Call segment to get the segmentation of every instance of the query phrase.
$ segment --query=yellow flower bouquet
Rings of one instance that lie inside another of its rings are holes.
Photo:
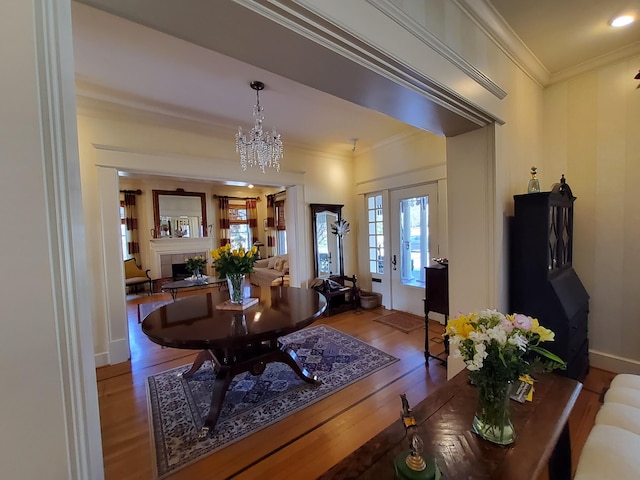
[[[459,316],[448,323],[446,330],[453,357],[462,357],[469,372],[470,380],[479,387],[479,395],[478,406],[473,424],[474,431],[483,437],[495,443],[508,444],[514,441],[515,435],[509,416],[508,402],[511,384],[524,375],[553,370],[557,368],[565,368],[565,362],[553,353],[540,346],[540,343],[553,341],[556,334],[540,325],[538,320],[521,314],[505,315],[495,310],[484,310],[479,312]]]
[[[257,249],[255,246],[248,250],[242,248],[232,249],[231,244],[228,244],[215,250],[211,250],[210,254],[214,260],[217,273],[221,279],[225,279],[228,274],[246,274],[254,271],[253,266],[256,260],[258,260]]]
[[[256,245],[246,251],[242,248],[232,249],[231,244],[227,244],[210,252],[214,260],[216,269],[218,274],[221,279],[227,279],[230,297],[230,301],[235,304],[242,304],[244,300],[243,297],[243,283],[244,275],[254,271],[253,266],[258,257],[257,253],[258,251]]]

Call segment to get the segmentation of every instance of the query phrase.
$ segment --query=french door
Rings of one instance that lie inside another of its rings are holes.
[[[420,315],[424,313],[423,299],[425,294],[425,272],[424,267],[428,265],[430,258],[438,256],[438,213],[437,184],[434,183],[390,191],[390,211],[391,245],[390,252],[391,308]]]

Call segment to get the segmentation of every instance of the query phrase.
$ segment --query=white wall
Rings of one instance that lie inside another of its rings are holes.
[[[574,210],[574,266],[590,296],[589,335],[592,364],[611,370],[640,373],[640,324],[638,320],[640,309],[640,209],[638,205],[638,179],[640,175],[640,91],[634,78],[640,63],[640,55],[553,85],[544,92],[544,166],[542,170],[545,186],[555,183],[563,173],[576,198]]]

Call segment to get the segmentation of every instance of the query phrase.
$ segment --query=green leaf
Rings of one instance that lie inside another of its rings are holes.
[[[561,358],[542,347],[532,345],[531,347],[530,345],[530,350],[535,352],[547,358],[548,359],[553,361],[562,365],[566,365],[565,361],[561,359]]]

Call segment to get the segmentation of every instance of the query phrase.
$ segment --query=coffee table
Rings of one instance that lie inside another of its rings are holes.
[[[534,401],[521,404],[511,400],[512,419],[517,437],[512,445],[505,447],[488,442],[472,432],[471,426],[477,401],[477,387],[470,385],[466,369],[412,408],[424,445],[423,458],[435,459],[444,479],[536,480],[547,465],[550,479],[571,479],[571,448],[567,420],[583,385],[575,380],[555,374],[542,375],[535,385]],[[320,477],[323,480],[369,479],[373,480],[394,478],[394,459],[409,449],[404,427],[399,419]],[[399,396],[396,402],[388,406],[401,410],[401,402]]]
[[[303,381],[312,384],[317,383],[317,377],[311,375],[303,366],[294,351],[279,342],[279,338],[308,326],[321,316],[327,306],[326,299],[315,290],[290,287],[245,287],[251,296],[261,299],[258,304],[241,311],[216,309],[216,305],[226,302],[230,298],[227,291],[217,291],[194,295],[166,305],[150,313],[142,322],[142,330],[153,342],[166,347],[201,350],[190,369],[181,375],[188,377],[192,375],[208,360],[212,362],[216,373],[209,412],[200,433],[200,439],[204,439],[216,424],[228,387],[235,376],[246,371],[259,376],[269,362],[281,362],[290,366]]]
[[[177,294],[180,289],[199,287],[204,287],[217,285],[219,290],[226,284],[226,279],[220,279],[216,277],[204,277],[201,279],[195,280],[187,279],[166,283],[162,285],[162,291],[169,291],[174,301],[175,301]]]

